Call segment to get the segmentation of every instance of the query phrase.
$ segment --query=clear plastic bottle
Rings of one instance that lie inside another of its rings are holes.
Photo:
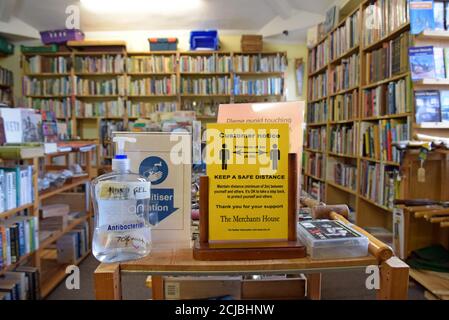
[[[91,192],[95,214],[95,227],[93,239],[93,254],[99,261],[108,263],[138,259],[150,254],[151,245],[151,231],[148,216],[150,201],[150,193],[151,183],[145,178],[129,171],[129,160],[123,151],[125,142],[135,143],[135,138],[121,137],[115,137],[113,142],[117,142],[117,154],[111,163],[113,172],[100,176],[93,180],[91,187]]]

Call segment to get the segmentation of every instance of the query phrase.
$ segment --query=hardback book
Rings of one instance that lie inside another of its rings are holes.
[[[441,117],[441,121],[444,122],[449,122],[449,90],[441,90],[440,93],[440,97]]]
[[[435,71],[434,46],[424,46],[420,47],[409,47],[409,59],[410,63],[411,75],[412,80],[418,80],[426,78],[435,78],[436,73]]]
[[[449,2],[444,2],[445,12],[445,29],[448,30],[449,30]]]
[[[444,9],[445,3],[443,2],[439,2],[435,1],[434,4],[434,11],[433,9],[434,15],[434,30],[445,30],[445,7]]]
[[[415,117],[417,123],[430,122],[440,122],[441,118],[440,113],[440,100],[439,91],[435,90],[423,90],[421,91],[415,91],[415,102],[416,110]]]
[[[445,63],[444,58],[444,52],[443,48],[439,47],[434,47],[433,50],[434,54],[435,66],[435,78],[442,79],[446,78]]]
[[[410,0],[409,3],[410,27],[410,34],[418,34],[425,30],[433,30],[435,27],[435,22],[434,18],[433,5],[434,5],[433,0]]]

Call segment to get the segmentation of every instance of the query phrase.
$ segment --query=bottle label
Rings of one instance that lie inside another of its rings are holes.
[[[116,182],[106,181],[104,182],[100,182],[96,187],[97,200],[141,200],[150,198],[150,192],[151,182]]]

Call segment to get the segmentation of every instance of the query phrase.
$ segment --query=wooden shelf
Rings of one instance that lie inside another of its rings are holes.
[[[180,75],[183,76],[212,76],[227,75],[231,75],[231,72],[180,72]]]
[[[134,77],[144,77],[149,76],[147,77],[154,76],[164,76],[175,75],[178,73],[174,72],[128,72],[126,75]]]
[[[46,269],[42,274],[41,279],[41,297],[44,298],[48,296],[59,284],[59,283],[69,275],[65,273],[66,267],[67,269],[68,264],[58,264],[55,256],[55,259],[46,259],[43,257],[44,262],[42,267]],[[79,260],[75,262],[75,265],[79,265],[82,261],[90,255],[91,251],[90,249],[86,254],[82,256]]]
[[[313,72],[309,73],[308,76],[309,77],[313,77],[317,75],[326,71],[328,67],[328,64],[326,64],[326,65],[320,68],[319,68]]]
[[[5,211],[0,213],[0,218],[6,218],[15,214],[19,212],[27,209],[31,209],[33,206],[33,204],[31,203],[9,210]]]
[[[178,97],[177,93],[172,95],[128,95],[127,98],[130,99],[148,98],[171,98]]]
[[[269,94],[263,95],[247,94],[239,94],[234,96],[238,98],[255,97],[260,97],[264,98],[269,97],[281,97],[284,95],[280,94]]]
[[[331,125],[346,124],[353,123],[359,120],[357,119],[350,119],[346,120],[343,120],[329,121],[330,126]]]
[[[76,226],[85,221],[88,219],[88,214],[84,215],[86,216],[76,219],[72,220],[68,226],[61,231],[56,231],[48,238],[42,241],[39,245],[39,251],[40,251],[46,248],[54,242],[56,241],[64,235],[69,232],[73,230]]]
[[[12,85],[0,84],[0,88],[5,89],[12,89],[13,86]]]
[[[350,92],[354,91],[359,89],[359,86],[353,86],[353,87],[346,89],[341,90],[335,93],[333,93],[329,94],[329,97],[333,97],[335,96],[344,94]]]
[[[83,99],[114,99],[123,98],[126,96],[124,95],[75,95],[76,98]]]
[[[39,99],[60,99],[67,98],[71,97],[71,95],[23,95],[28,98]]]
[[[330,156],[346,158],[351,159],[357,159],[357,156],[355,155],[344,154],[332,152],[328,152],[329,157]]]
[[[132,52],[127,52],[127,55],[130,56],[143,56],[160,55],[175,55],[179,52],[177,51],[140,51],[136,51]]]
[[[73,53],[69,51],[67,52],[43,52],[39,53],[33,52],[20,52],[25,56],[71,56],[72,54]]]
[[[279,76],[279,77],[283,76],[285,72],[234,72],[235,75],[244,76]]]
[[[19,266],[29,258],[35,254],[37,252],[35,251],[34,251],[22,256],[14,263],[7,266],[5,266],[1,269],[0,270],[0,276],[4,274],[4,273],[14,269]]]
[[[368,84],[362,86],[362,89],[366,89],[376,87],[383,84],[394,81],[399,80],[408,76],[409,76],[410,73],[408,72],[404,72],[406,73],[402,73],[376,82]]]
[[[327,125],[327,122],[317,122],[315,123],[306,123],[306,126],[309,127],[325,126]]]
[[[47,190],[43,191],[39,193],[39,198],[40,200],[44,200],[51,197],[55,195],[74,188],[83,184],[90,181],[90,179],[88,178],[83,177],[81,178],[72,178],[71,181],[63,185],[62,187],[58,188],[51,188]]]
[[[106,77],[123,76],[124,74],[124,72],[120,73],[98,73],[80,72],[75,72],[75,76],[86,77]]]
[[[425,122],[423,123],[417,123],[413,124],[413,128],[422,129],[449,129],[449,122]]]
[[[286,53],[287,52],[277,51],[271,51],[253,52],[235,51],[233,52],[234,56],[237,55],[278,55],[276,54],[285,55]]]
[[[395,162],[383,160],[373,159],[375,158],[364,157],[360,157],[360,159],[365,161],[377,163],[385,165],[396,166],[400,166],[400,164]]]
[[[369,203],[381,209],[389,212],[393,212],[393,209],[391,209],[380,204],[360,194],[359,197],[361,199],[364,201]]]
[[[324,154],[327,152],[323,151],[316,149],[308,148],[304,148],[304,150],[309,152],[318,153]]]
[[[29,77],[67,77],[71,75],[70,73],[27,73],[23,75]]]
[[[327,180],[325,182],[329,185],[336,188],[341,190],[342,191],[349,193],[353,195],[357,195],[356,191],[343,186],[331,181]]]
[[[339,64],[341,60],[342,60],[349,57],[350,56],[355,53],[359,50],[359,45],[357,45],[352,48],[348,50],[344,53],[338,57],[330,61],[329,64],[332,65]]]
[[[363,52],[366,52],[374,50],[382,46],[383,43],[390,40],[394,39],[402,33],[410,28],[410,24],[411,23],[407,22],[393,31],[389,34],[378,40],[362,48]]]
[[[231,97],[231,94],[181,94],[181,97],[213,97]]]
[[[364,121],[383,120],[390,119],[400,118],[404,118],[408,117],[412,115],[411,113],[403,113],[399,114],[395,114],[379,116],[369,117],[362,118],[359,120]]]
[[[326,181],[322,178],[319,178],[311,174],[304,172],[304,175],[315,180],[322,181],[320,182],[324,182]]]
[[[446,79],[435,79],[427,78],[425,79],[424,79],[413,81],[413,85],[414,87],[425,86],[449,86],[449,79],[445,78]]]
[[[415,41],[439,41],[443,40],[448,41],[449,39],[449,31],[443,30],[425,30],[420,33],[421,34],[415,35]]]
[[[320,101],[325,100],[329,97],[325,96],[323,97],[322,97],[314,99],[308,101],[309,104],[315,103]]]

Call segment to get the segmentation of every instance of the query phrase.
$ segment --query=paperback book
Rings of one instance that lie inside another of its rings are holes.
[[[422,91],[415,91],[415,100],[416,112],[415,117],[417,123],[430,122],[441,122],[440,109],[440,98],[438,90],[424,90]]]
[[[410,0],[409,3],[410,20],[410,24],[411,34],[418,34],[427,29],[433,30],[435,28],[434,11],[434,5],[433,0]]]
[[[409,47],[409,56],[411,73],[411,77],[413,81],[422,79],[427,78],[435,78],[436,73],[435,71],[435,67],[434,50],[433,46],[424,46],[420,47]]]

